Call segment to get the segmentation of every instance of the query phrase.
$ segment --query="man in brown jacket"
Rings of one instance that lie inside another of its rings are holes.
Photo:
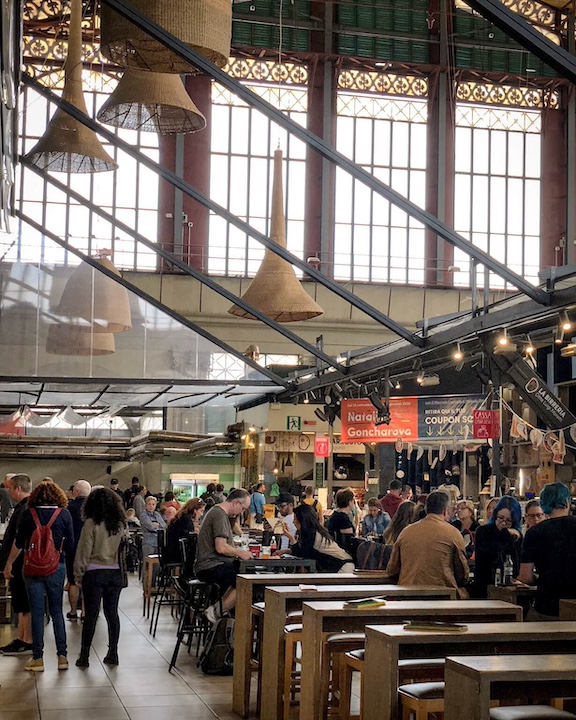
[[[402,530],[394,546],[387,570],[389,577],[398,580],[398,584],[407,586],[430,585],[452,587],[457,589],[459,597],[463,598],[468,596],[464,586],[468,578],[469,570],[463,537],[457,529],[446,521],[449,498],[444,492],[433,492],[428,497],[426,503],[426,517]]]

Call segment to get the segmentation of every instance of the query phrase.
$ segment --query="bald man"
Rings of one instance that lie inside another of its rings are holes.
[[[72,500],[69,500],[68,509],[72,517],[74,531],[75,547],[77,547],[84,522],[82,515],[82,507],[92,489],[90,483],[82,479],[74,483],[72,494]],[[79,588],[71,578],[68,587],[68,591],[70,607],[70,611],[67,615],[67,618],[72,621],[77,620],[77,614],[79,595]]]

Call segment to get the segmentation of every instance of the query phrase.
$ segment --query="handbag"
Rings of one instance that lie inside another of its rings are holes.
[[[125,536],[123,536],[120,542],[118,553],[118,564],[120,569],[121,577],[121,587],[125,589],[128,585],[128,569],[127,565],[128,547],[128,542]]]

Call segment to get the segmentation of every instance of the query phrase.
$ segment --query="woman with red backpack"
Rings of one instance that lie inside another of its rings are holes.
[[[24,550],[24,565],[23,574],[31,608],[33,656],[24,666],[26,670],[43,673],[44,625],[46,598],[53,625],[59,670],[68,669],[66,632],[62,606],[65,580],[73,578],[74,540],[72,518],[66,507],[68,503],[66,495],[53,481],[43,481],[30,493],[27,510],[23,513],[14,544],[4,570],[5,577],[10,577],[13,561]]]

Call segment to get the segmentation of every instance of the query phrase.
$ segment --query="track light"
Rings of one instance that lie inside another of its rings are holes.
[[[430,374],[428,375],[423,375],[419,383],[421,387],[425,387],[436,386],[440,384],[440,377],[436,374]]]
[[[559,331],[559,332],[556,333],[555,340],[554,339],[555,344],[560,345],[564,342],[564,331],[561,327]]]
[[[396,390],[400,390],[401,388],[401,384],[399,380],[396,380],[394,384],[394,389]]]
[[[375,389],[369,394],[368,398],[375,409],[379,412],[383,411],[384,405],[379,395]]]
[[[318,408],[317,407],[314,411],[315,416],[320,420],[323,422],[327,422],[327,418],[325,414]]]
[[[416,381],[421,386],[424,378],[424,375],[425,374],[421,373],[417,376]]]
[[[561,312],[561,327],[562,331],[567,332],[571,330],[572,328],[572,323],[566,311]]]
[[[496,344],[493,349],[493,354],[503,354],[515,352],[517,349],[517,345],[509,339],[506,328],[504,329],[501,335],[498,336]]]
[[[533,352],[534,354],[535,348],[533,345],[529,335],[527,337],[528,343],[525,348],[525,353],[531,356]]]
[[[455,360],[453,361],[459,362],[463,360],[464,356],[464,355],[461,349],[460,343],[458,342],[457,344],[457,348],[451,357]]]
[[[310,400],[309,398],[309,394],[307,393],[305,393],[303,401],[304,404],[309,404]]]
[[[571,357],[576,356],[576,343],[571,343],[563,347],[560,351],[560,355],[563,357]]]

